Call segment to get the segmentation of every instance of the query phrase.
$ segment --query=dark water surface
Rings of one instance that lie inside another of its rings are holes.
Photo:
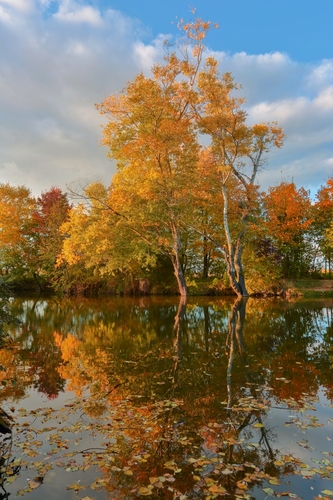
[[[19,326],[9,328],[10,341],[0,352],[1,407],[12,420],[12,433],[0,436],[1,456],[0,500],[23,495],[32,500],[109,499],[129,499],[148,496],[152,499],[198,499],[333,498],[333,301],[307,301],[294,303],[251,299],[237,302],[219,298],[190,298],[187,305],[176,298],[146,298],[52,299],[14,299],[11,311],[22,321]]]

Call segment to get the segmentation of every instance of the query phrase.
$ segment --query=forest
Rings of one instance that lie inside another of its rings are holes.
[[[208,54],[203,40],[213,25],[200,19],[180,24],[183,37],[175,50],[167,44],[164,63],[153,66],[150,77],[140,73],[119,93],[111,95],[95,106],[105,120],[102,142],[118,169],[109,187],[95,181],[76,191],[63,192],[60,188],[52,186],[38,197],[32,196],[29,187],[0,184],[0,280],[19,289],[51,290],[64,293],[169,294],[206,294],[231,293],[241,297],[253,294],[275,294],[282,289],[282,280],[309,277],[330,277],[333,240],[333,177],[325,180],[313,199],[307,190],[284,180],[264,191],[260,187],[258,178],[261,170],[268,167],[269,152],[274,148],[281,148],[285,139],[283,131],[276,122],[248,125],[243,97],[237,97],[240,89],[229,73],[220,75],[217,60]]]
[[[179,293],[172,263],[172,238],[158,212],[146,214],[145,210],[159,207],[142,207],[142,211],[135,210],[131,219],[127,216],[119,217],[110,207],[113,195],[112,186],[107,190],[103,185],[94,183],[85,188],[84,200],[77,204],[70,203],[68,194],[53,186],[35,199],[27,187],[16,187],[5,184],[0,185],[0,255],[1,281],[23,290],[51,290],[64,293],[123,293],[164,294]],[[264,192],[256,191],[246,233],[243,238],[243,265],[248,291],[252,294],[271,293],[281,288],[281,281],[288,279],[330,277],[333,246],[332,214],[333,210],[333,179],[329,179],[317,192],[315,201],[311,200],[309,192],[293,183],[282,182]],[[188,204],[187,223],[179,233],[181,268],[190,294],[199,294],[201,289],[207,294],[232,292],[227,270],[224,249],[227,244],[218,210],[208,204],[197,206],[197,199]],[[241,193],[235,189],[230,200],[228,213],[230,232],[233,238],[240,232],[242,209]],[[123,199],[123,213],[129,214],[133,203],[144,203],[138,198]]]

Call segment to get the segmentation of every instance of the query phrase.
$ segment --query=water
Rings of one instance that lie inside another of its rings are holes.
[[[333,334],[331,301],[291,302],[252,300],[240,302],[217,298],[191,298],[186,305],[175,298],[34,299],[14,299],[11,310],[21,321],[19,327],[9,327],[10,343],[0,351],[1,408],[12,418],[13,434],[3,435],[0,499],[24,495],[31,499],[128,499],[147,496],[153,499],[235,498],[260,499],[281,497],[312,499],[319,497],[333,498],[333,458]]]

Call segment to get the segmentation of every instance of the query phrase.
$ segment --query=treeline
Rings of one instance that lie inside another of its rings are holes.
[[[229,73],[219,74],[218,61],[207,52],[203,41],[212,24],[196,18],[192,23],[179,22],[183,36],[173,53],[167,50],[164,63],[153,66],[149,77],[139,73],[120,93],[111,95],[96,107],[108,122],[103,128],[103,143],[108,149],[108,156],[117,163],[117,171],[109,188],[96,182],[75,194],[76,204],[72,206],[66,193],[54,187],[35,200],[26,187],[1,186],[0,266],[4,278],[19,284],[33,279],[40,289],[47,287],[66,292],[97,290],[124,292],[177,292],[186,297],[190,290],[200,292],[199,279],[212,283],[205,291],[229,288],[239,297],[275,289],[280,278],[297,278],[318,274],[327,261],[330,272],[332,203],[332,178],[318,191],[315,202],[311,203],[309,192],[290,183],[283,182],[264,193],[260,191],[257,178],[271,150],[282,146],[285,138],[282,129],[274,122],[248,125],[243,98],[236,97],[239,88]]]
[[[178,288],[171,260],[163,250],[169,244],[166,234],[163,242],[160,228],[144,218],[145,211],[135,214],[142,217],[141,225],[131,227],[127,219],[112,210],[113,187],[106,189],[103,185],[95,183],[85,187],[80,204],[71,204],[68,194],[54,187],[35,198],[27,187],[16,187],[5,184],[0,184],[0,267],[3,281],[21,288],[51,289],[66,293],[104,292],[115,293],[178,293]],[[329,179],[317,192],[315,201],[311,202],[309,192],[293,183],[283,182],[263,192],[256,191],[247,232],[244,238],[243,259],[249,293],[261,293],[277,289],[281,278],[319,277],[325,271],[330,273],[333,248],[333,179]],[[203,290],[207,292],[230,287],[223,248],[227,241],[217,242],[217,235],[223,234],[223,227],[219,226],[219,215],[205,207],[194,204],[190,207],[194,219],[181,232],[181,264],[186,281],[193,293]],[[238,231],[241,200],[235,191],[229,206],[230,231]],[[200,231],[193,226],[195,221]]]

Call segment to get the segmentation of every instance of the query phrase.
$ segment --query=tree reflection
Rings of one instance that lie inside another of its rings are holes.
[[[96,408],[102,408],[106,411],[97,415],[106,423],[98,427],[108,441],[117,442],[117,453],[110,462],[104,460],[102,468],[105,486],[113,498],[129,498],[138,494],[167,498],[184,497],[206,498],[209,492],[213,495],[224,494],[237,495],[264,481],[278,481],[279,475],[291,472],[294,466],[287,462],[279,466],[273,464],[280,452],[272,447],[273,434],[264,425],[269,405],[252,381],[257,378],[248,364],[244,335],[244,325],[246,310],[246,299],[238,299],[230,310],[227,332],[220,332],[226,346],[227,357],[216,356],[216,351],[197,350],[195,354],[197,365],[196,369],[190,369],[192,359],[189,355],[193,346],[187,344],[188,338],[184,337],[186,318],[186,301],[181,299],[175,317],[173,330],[172,349],[153,349],[144,353],[132,350],[130,358],[123,359],[119,350],[105,351],[100,347],[93,350],[81,341],[67,339],[58,339],[65,363],[61,374],[70,380],[71,389],[87,386],[90,381],[90,396],[85,404],[85,410],[92,417],[96,417]],[[210,378],[216,369],[221,375],[203,387],[202,374]],[[227,399],[225,408],[213,401],[211,397],[220,401]],[[240,375],[247,387],[246,391],[238,381]],[[105,453],[114,453],[115,445],[110,448],[106,447]],[[251,443],[256,431],[259,435],[258,441]],[[223,372],[226,381],[225,385],[220,384]],[[112,429],[107,423],[109,418],[112,422]],[[236,375],[235,385],[232,380],[235,371]],[[77,380],[78,366],[81,374]],[[98,379],[98,391],[94,385]],[[106,368],[112,366],[112,373]]]
[[[84,425],[101,436],[102,450],[82,453],[86,466],[99,465],[102,476],[101,482],[111,498],[133,498],[139,494],[153,498],[212,498],[228,493],[232,499],[241,496],[249,499],[253,485],[279,484],[279,478],[292,473],[300,465],[297,460],[283,455],[276,445],[276,437],[266,423],[272,402],[288,406],[288,398],[301,407],[305,391],[314,396],[322,383],[328,392],[331,386],[328,369],[332,344],[331,325],[322,328],[324,311],[303,307],[300,311],[290,305],[281,311],[272,303],[256,302],[250,299],[238,299],[232,304],[219,299],[202,303],[181,298],[178,305],[171,301],[165,306],[149,307],[149,299],[133,301],[127,311],[124,302],[106,303],[103,309],[93,302],[79,303],[76,310],[71,302],[65,302],[66,313],[54,302],[44,305],[45,329],[41,327],[40,307],[34,305],[34,312],[27,311],[27,321],[13,336],[18,347],[14,351],[0,351],[0,361],[9,376],[19,381],[18,389],[13,386],[14,395],[20,398],[31,384],[35,384],[49,396],[51,387],[61,390],[67,380],[67,390],[75,391],[78,397],[75,407],[80,415],[84,411],[89,418],[84,421]],[[50,380],[41,385],[40,372],[46,377],[50,368]],[[65,327],[59,328],[61,318],[65,318]],[[74,318],[69,322],[70,307]],[[3,389],[9,391],[9,384]]]

